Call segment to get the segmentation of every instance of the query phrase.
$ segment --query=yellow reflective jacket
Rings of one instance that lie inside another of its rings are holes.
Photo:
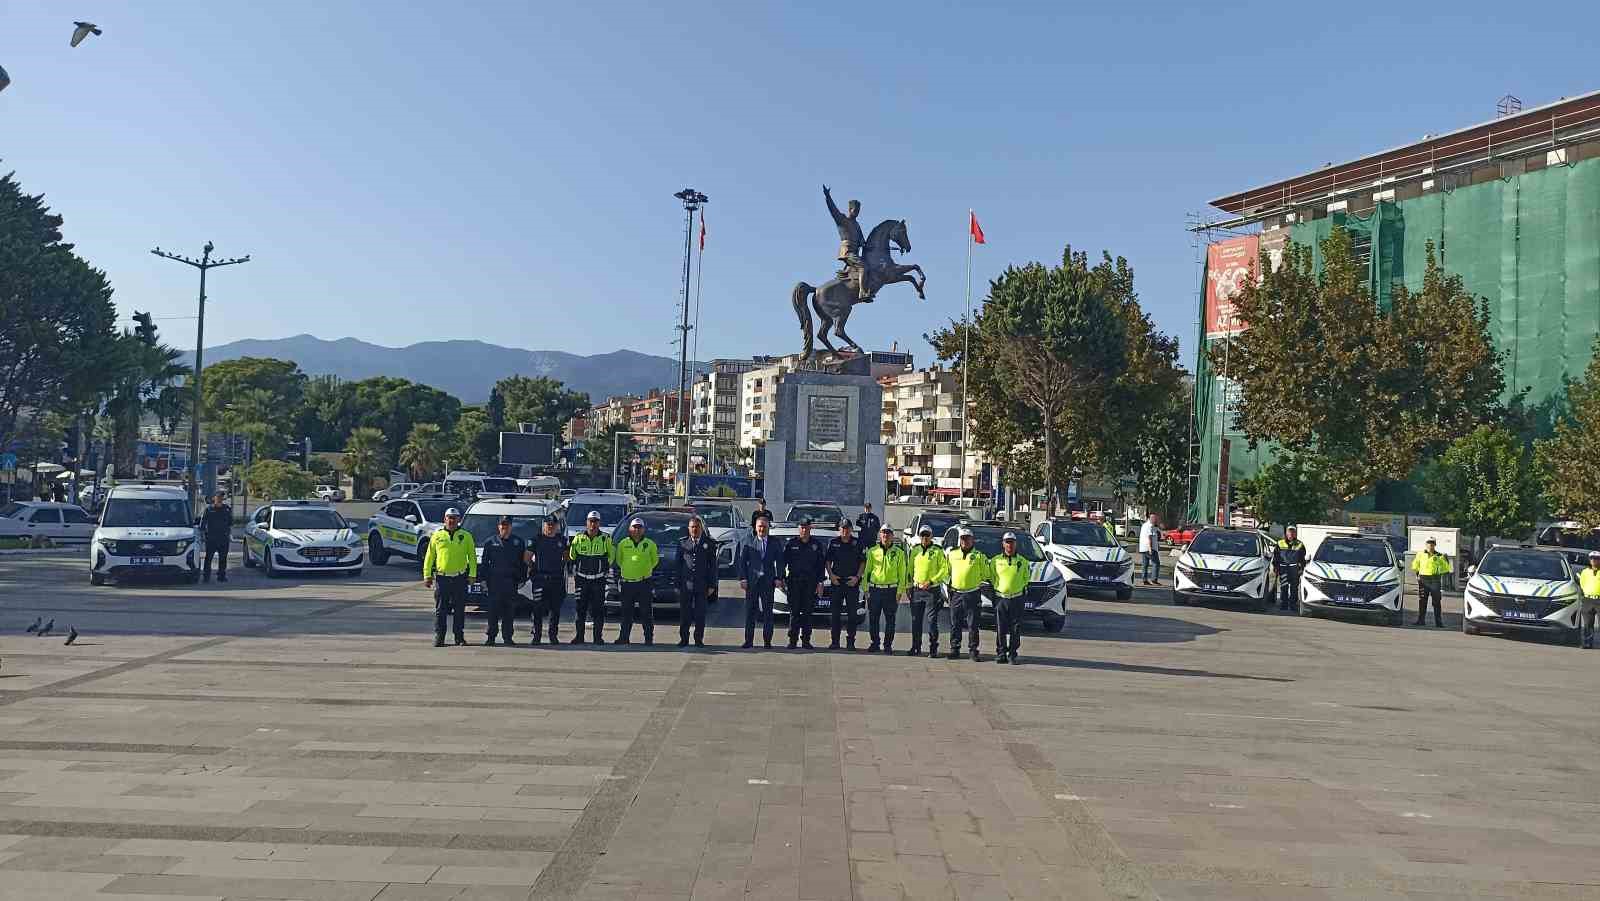
[[[1414,558],[1410,568],[1419,575],[1423,577],[1444,575],[1451,572],[1451,566],[1449,560],[1445,555],[1423,551]]]
[[[925,548],[919,543],[912,546],[908,552],[911,563],[911,585],[917,586],[925,583],[932,587],[945,583],[949,579],[950,569],[949,562],[942,547],[931,543]]]
[[[946,555],[949,565],[949,584],[952,589],[958,591],[970,591],[977,588],[991,576],[988,558],[980,551],[974,548],[969,552],[957,547],[946,550]]]
[[[989,562],[992,574],[992,585],[996,594],[1005,598],[1015,597],[1024,593],[1030,583],[1032,562],[1019,554],[1008,555],[1002,554],[991,558]]]
[[[881,544],[874,544],[866,555],[865,580],[870,587],[892,587],[902,591],[909,586],[909,569],[905,552],[900,546],[891,544],[886,550]]]
[[[435,575],[454,576],[465,572],[472,578],[476,578],[477,565],[475,544],[472,535],[463,528],[456,529],[453,536],[449,530],[441,528],[433,532],[430,537],[423,564],[423,576],[428,579]]]
[[[659,562],[659,553],[656,543],[648,537],[643,537],[636,542],[630,535],[614,545],[614,559],[623,581],[634,582],[649,578]]]
[[[1580,571],[1578,579],[1581,592],[1586,598],[1600,598],[1600,569],[1586,567]]]

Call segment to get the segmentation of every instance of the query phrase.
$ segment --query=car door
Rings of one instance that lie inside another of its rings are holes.
[[[31,511],[29,522],[29,534],[41,538],[47,538],[54,543],[61,541],[64,536],[62,528],[62,517],[59,508],[49,507],[38,507]]]
[[[87,542],[91,540],[97,524],[94,518],[86,511],[80,507],[66,507],[61,510],[63,521],[63,536],[65,540],[76,542]]]
[[[270,514],[270,507],[263,506],[256,511],[247,523],[243,531],[243,535],[246,546],[259,557],[264,557],[270,545],[270,538],[266,531]]]

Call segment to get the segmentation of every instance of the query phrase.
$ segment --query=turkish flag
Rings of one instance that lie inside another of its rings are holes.
[[[701,227],[699,237],[699,250],[704,251],[706,240],[706,226],[703,211],[701,212]]]
[[[982,244],[986,243],[984,234],[974,212],[969,211],[970,226],[969,228],[972,240],[978,244]]]

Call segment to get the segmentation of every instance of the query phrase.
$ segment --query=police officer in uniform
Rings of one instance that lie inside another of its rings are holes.
[[[1432,539],[1427,539],[1424,550],[1413,559],[1411,567],[1418,577],[1419,603],[1416,625],[1424,625],[1428,603],[1431,597],[1436,627],[1442,627],[1442,577],[1452,571],[1448,557],[1435,551],[1436,542]]]
[[[797,537],[787,542],[784,551],[782,574],[777,586],[786,592],[790,607],[788,647],[793,650],[799,642],[805,649],[811,649],[812,624],[811,620],[816,594],[824,577],[825,559],[820,544],[811,537],[812,519],[806,516],[799,525]]]
[[[679,630],[680,634],[679,648],[689,644],[691,620],[695,647],[703,647],[707,604],[711,595],[716,591],[718,579],[717,544],[705,531],[703,521],[699,515],[693,515],[688,522],[688,536],[680,541],[676,575],[680,596]]]
[[[1300,579],[1306,563],[1306,547],[1297,537],[1297,529],[1292,526],[1285,529],[1285,537],[1277,542],[1273,555],[1272,563],[1279,579],[1280,598],[1278,608],[1281,611],[1289,610],[1292,604],[1298,609]]]
[[[211,582],[211,562],[214,554],[217,558],[217,582],[227,582],[228,554],[232,538],[232,510],[224,504],[225,495],[219,491],[212,498],[212,503],[202,515],[201,530],[204,541],[204,562],[202,574],[203,581]]]
[[[644,535],[644,520],[636,517],[630,521],[627,535],[615,545],[615,561],[620,577],[620,601],[621,615],[620,636],[613,644],[629,645],[636,606],[642,621],[645,645],[653,645],[654,611],[652,576],[659,562],[659,549],[653,540]],[[686,623],[684,610],[680,606],[680,619]]]
[[[873,511],[871,503],[865,503],[863,512],[854,520],[858,530],[857,533],[862,541],[872,541],[877,535],[882,524],[881,520]]]
[[[831,587],[830,602],[831,650],[840,650],[841,615],[847,632],[847,649],[854,651],[858,624],[855,616],[860,604],[861,581],[865,573],[865,555],[860,541],[853,536],[850,520],[841,520],[838,527],[839,535],[830,545],[824,556],[825,567]]]
[[[548,619],[548,636],[552,645],[558,641],[557,631],[560,611],[566,595],[566,570],[569,560],[569,549],[567,539],[560,527],[560,519],[552,514],[545,517],[541,525],[541,530],[529,547],[532,556],[533,570],[532,576],[534,600],[531,645],[541,644],[544,624]]]
[[[752,525],[756,519],[765,518],[770,525],[773,520],[773,514],[767,507],[764,498],[756,498],[756,506],[751,515]]]
[[[1581,646],[1585,649],[1593,649],[1595,645],[1596,618],[1600,616],[1600,550],[1589,551],[1587,560],[1588,566],[1579,572],[1578,578],[1582,599],[1580,603],[1579,622],[1581,633]]]
[[[770,517],[756,517],[752,519],[754,536],[739,549],[738,566],[741,587],[746,593],[745,637],[742,647],[748,649],[753,645],[757,615],[762,617],[764,647],[770,648],[774,629],[773,590],[780,577],[783,557],[783,540],[770,535]]]
[[[942,585],[948,580],[949,566],[943,549],[932,543],[932,528],[924,524],[919,530],[917,543],[907,552],[910,575],[910,586],[908,596],[911,615],[912,643],[908,655],[914,656],[920,653],[923,618],[927,614],[927,632],[929,643],[929,658],[936,657],[938,652],[938,613],[943,603],[940,591]]]
[[[951,640],[950,659],[959,659],[962,633],[968,631],[968,646],[971,659],[976,662],[980,659],[979,642],[981,599],[981,586],[990,577],[988,557],[975,548],[974,534],[964,526],[959,532],[959,547],[947,549],[946,556],[949,563],[949,578],[951,617]]]
[[[488,598],[486,646],[495,646],[497,631],[504,646],[516,646],[513,636],[515,610],[520,597],[519,589],[528,579],[528,567],[532,557],[526,541],[512,532],[513,519],[503,515],[497,523],[496,534],[483,543],[481,568]]]
[[[1002,539],[1002,554],[990,559],[991,585],[993,590],[996,621],[996,662],[1018,664],[1017,653],[1020,647],[1020,628],[1025,606],[1025,594],[1031,578],[1031,561],[1017,553],[1015,532],[1006,532]]]
[[[461,512],[452,506],[444,514],[444,528],[436,530],[430,537],[422,566],[424,585],[433,589],[435,596],[435,647],[444,647],[447,619],[453,627],[454,643],[458,646],[465,646],[464,627],[465,605],[468,582],[476,579],[477,571],[476,551],[472,535],[461,527]]]
[[[585,530],[571,540],[569,554],[575,569],[575,585],[577,593],[574,616],[576,632],[570,644],[584,643],[586,618],[592,625],[592,644],[603,644],[604,599],[607,574],[615,561],[615,550],[609,535],[600,530],[601,517],[597,511],[587,513]]]
[[[878,543],[867,552],[866,577],[869,592],[868,607],[868,620],[871,639],[870,651],[880,651],[880,617],[883,621],[881,651],[891,654],[896,625],[899,598],[909,586],[909,576],[905,551],[894,543],[892,528],[881,524],[878,533]]]

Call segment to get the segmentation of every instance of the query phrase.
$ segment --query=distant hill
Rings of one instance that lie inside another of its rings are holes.
[[[267,357],[293,361],[308,375],[333,375],[348,381],[382,375],[404,378],[441,389],[468,403],[484,403],[496,381],[509,375],[547,376],[561,380],[568,388],[587,392],[594,403],[611,395],[646,392],[650,387],[677,386],[677,359],[623,350],[588,356],[556,351],[526,350],[467,340],[422,342],[399,348],[383,347],[352,338],[326,340],[307,334],[279,339],[247,339],[205,349],[204,364],[243,357]],[[185,354],[184,362],[193,363],[192,354]]]

